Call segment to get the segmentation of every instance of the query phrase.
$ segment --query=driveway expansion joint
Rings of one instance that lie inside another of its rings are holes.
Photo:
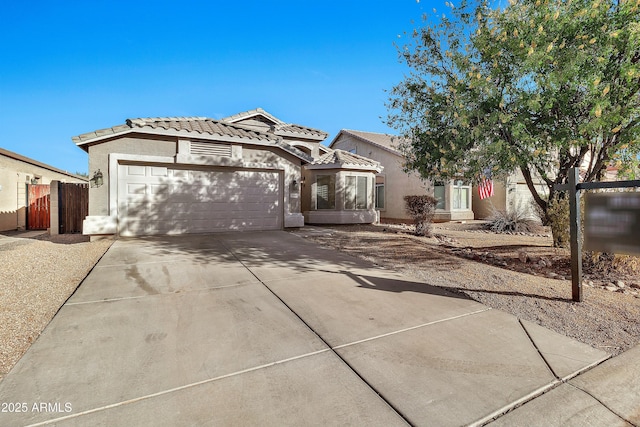
[[[280,360],[230,373],[188,384],[146,395],[88,410],[53,419],[50,419],[39,423],[31,424],[25,427],[37,427],[51,424],[63,421],[122,406],[180,391],[232,377],[271,367],[308,357],[331,351],[327,348],[312,352]]]
[[[234,251],[222,242],[222,246],[232,254],[240,264],[244,266],[251,274],[301,322],[327,347],[327,351],[331,351],[336,357],[374,393],[409,426],[413,426],[408,417],[398,408],[394,405],[378,390],[368,381],[334,349],[329,344],[319,333],[315,330],[291,307],[261,279],[238,257]]]
[[[517,318],[518,322],[524,332],[535,349],[540,357],[554,377],[559,381],[563,381],[556,373],[535,342],[533,338],[522,322],[521,318]]]
[[[625,419],[624,417],[619,414],[606,404],[606,403],[599,399],[591,393],[584,389],[576,385],[571,383],[566,383],[570,386],[586,394],[592,398],[609,411],[623,421],[632,425],[635,427],[639,427],[638,426]]]
[[[462,318],[469,316],[479,314],[491,310],[490,306],[482,309],[475,311],[455,316],[437,320],[406,328],[372,337],[367,338],[349,343],[338,345],[339,346],[330,347],[335,350],[367,342],[386,337],[398,334],[433,325],[445,322]]]
[[[184,295],[192,293],[213,291],[221,289],[231,288],[252,285],[252,284],[256,285],[258,283],[240,283],[229,285],[224,285],[212,287],[206,287],[190,289],[185,290],[181,289],[176,291],[168,292],[159,292],[151,294],[127,297],[115,298],[109,298],[98,300],[71,302],[64,304],[68,306],[109,302],[113,302],[130,300],[139,299],[156,296],[170,296],[180,294],[184,294]]]

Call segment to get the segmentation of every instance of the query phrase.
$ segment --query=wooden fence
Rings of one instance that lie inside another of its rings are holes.
[[[27,191],[28,196],[27,205],[27,217],[26,228],[29,230],[45,230],[50,227],[50,185],[37,185],[27,184]]]
[[[82,233],[82,227],[83,221],[88,214],[89,184],[69,183],[58,183],[58,228],[59,234]]]

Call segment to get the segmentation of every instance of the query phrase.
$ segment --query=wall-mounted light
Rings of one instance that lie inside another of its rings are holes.
[[[291,191],[297,192],[298,190],[299,192],[299,184],[297,180],[295,178],[291,183]]]
[[[90,180],[90,183],[91,187],[99,187],[103,185],[103,175],[99,168],[98,170],[94,172],[93,176]]]

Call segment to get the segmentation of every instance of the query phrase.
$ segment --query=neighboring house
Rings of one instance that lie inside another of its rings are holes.
[[[475,215],[475,219],[486,219],[490,217],[494,211],[502,211],[510,213],[516,210],[532,218],[536,218],[533,208],[533,197],[521,172],[517,170],[507,177],[506,181],[496,180],[493,181],[494,189],[494,196],[480,200],[479,194],[476,186],[474,186],[473,193],[473,210]],[[533,181],[538,193],[544,197],[548,197],[548,188],[544,182],[539,177],[533,176]]]
[[[0,231],[25,229],[27,225],[27,185],[40,184],[49,184],[53,180],[58,180],[62,182],[88,183],[87,179],[67,172],[7,150],[0,148]]]
[[[371,159],[379,163],[384,169],[376,177],[375,205],[381,220],[387,222],[410,221],[410,216],[406,213],[404,197],[408,195],[420,195],[427,194],[436,197],[438,204],[434,220],[439,221],[462,220],[473,219],[471,186],[461,181],[452,181],[441,183],[434,183],[421,179],[417,174],[405,172],[403,167],[404,161],[402,154],[398,149],[399,137],[385,134],[342,129],[328,147],[334,149],[339,149]]]
[[[532,218],[537,218],[533,208],[535,202],[532,195],[520,170],[516,170],[504,181],[494,181],[494,196],[481,200],[476,187],[474,187],[473,196],[473,208],[476,219],[488,219],[494,211],[502,211],[510,213],[516,210]],[[544,198],[548,198],[549,192],[547,185],[535,171],[532,177],[534,185],[539,195]],[[604,181],[613,181],[617,179],[618,169],[615,165],[609,165],[606,169],[603,178]],[[590,159],[589,154],[587,154],[580,169],[583,175],[588,168]],[[549,175],[553,180],[555,176],[553,172],[549,172]]]
[[[304,226],[303,206],[310,211],[330,207],[303,199],[317,195],[315,164],[327,166],[325,155],[331,151],[320,144],[328,134],[312,128],[285,123],[260,108],[218,120],[202,117],[180,117],[129,119],[125,124],[73,137],[73,141],[89,154],[89,172],[102,174],[104,185],[89,189],[89,215],[85,220],[83,228],[85,234],[98,235],[116,234],[126,236],[156,234],[202,233],[235,230],[269,230]],[[359,215],[362,210],[373,209],[373,194],[366,196],[371,205],[336,203],[333,211],[350,211],[334,217],[336,221],[349,222],[368,221],[370,217]],[[359,181],[341,180],[342,175],[354,173],[353,164],[336,161],[331,167],[337,181],[354,189],[338,187],[334,197],[360,191]],[[381,170],[373,161],[363,169],[356,171],[357,175],[366,177],[373,183],[375,174]]]

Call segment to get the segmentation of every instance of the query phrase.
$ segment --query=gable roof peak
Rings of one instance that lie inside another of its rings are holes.
[[[221,120],[226,122],[233,123],[239,121],[244,120],[260,115],[272,122],[276,125],[284,124],[284,122],[274,116],[263,109],[259,107],[258,108],[235,114],[221,119]]]
[[[405,139],[402,137],[386,133],[382,133],[362,131],[347,129],[342,129],[329,145],[330,148],[339,139],[340,135],[349,135],[363,142],[382,148],[395,154],[400,154],[399,145]]]

